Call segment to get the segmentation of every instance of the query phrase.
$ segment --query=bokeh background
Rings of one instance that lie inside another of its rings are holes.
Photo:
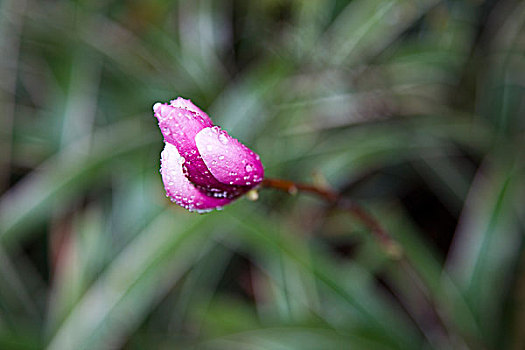
[[[525,219],[525,2],[517,0],[268,0],[254,1],[232,0],[2,0],[0,10],[0,349],[525,349],[525,280],[523,238]],[[209,113],[214,121],[260,154],[268,176],[328,186],[366,207],[402,246],[406,259],[400,260],[386,254],[365,225],[307,193],[293,196],[268,189],[261,190],[258,202],[242,198],[217,213],[194,215],[168,202],[158,173],[162,138],[150,108],[156,101],[167,101],[178,96],[188,98]]]

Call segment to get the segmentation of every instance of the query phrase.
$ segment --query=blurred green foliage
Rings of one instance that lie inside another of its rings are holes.
[[[525,212],[525,2],[517,0],[263,0],[153,0],[3,0],[0,4],[0,193],[0,349],[523,349],[525,345],[525,281],[523,251]],[[152,104],[179,96],[189,98],[210,114],[213,120],[260,154],[268,176],[307,182],[324,182],[366,206],[401,244],[408,260],[396,262],[384,254],[368,230],[353,219],[306,195],[290,196],[265,189],[256,203],[241,199],[221,211],[197,216],[172,205],[165,197],[158,171],[162,138],[151,112]]]

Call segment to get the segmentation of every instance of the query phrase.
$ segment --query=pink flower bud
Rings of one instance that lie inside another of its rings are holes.
[[[172,201],[189,210],[202,212],[217,209],[229,203],[259,184],[263,180],[264,172],[259,156],[219,127],[214,126],[209,116],[197,107],[190,101],[179,97],[168,104],[156,103],[153,108],[155,116],[158,120],[161,131],[164,137],[165,147],[161,155],[161,174],[167,195]]]

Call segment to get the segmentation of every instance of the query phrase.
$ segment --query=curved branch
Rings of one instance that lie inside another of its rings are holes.
[[[388,233],[376,219],[367,211],[355,202],[343,197],[338,193],[332,190],[313,185],[297,183],[288,180],[269,178],[265,178],[260,186],[264,187],[277,189],[289,193],[293,195],[300,191],[314,194],[322,198],[328,202],[348,212],[362,223],[369,228],[371,232],[377,239],[386,253],[393,258],[398,259],[402,257],[402,248]]]

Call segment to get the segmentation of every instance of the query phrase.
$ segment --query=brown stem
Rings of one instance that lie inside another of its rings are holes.
[[[317,195],[332,204],[347,211],[369,228],[371,232],[377,239],[386,253],[391,257],[399,262],[401,270],[408,275],[410,275],[413,282],[426,304],[425,308],[431,312],[437,321],[435,327],[430,334],[422,329],[431,344],[435,337],[434,333],[444,335],[450,340],[448,333],[454,328],[447,321],[438,311],[432,301],[430,294],[416,270],[411,265],[408,259],[404,255],[401,247],[372,215],[358,204],[346,198],[344,198],[338,193],[329,189],[313,185],[296,183],[288,180],[265,178],[261,185],[263,187],[272,188],[287,192],[291,194],[296,194],[299,190]]]
[[[374,234],[384,249],[391,257],[400,258],[402,254],[402,249],[393,239],[377,220],[363,208],[356,203],[346,198],[342,198],[339,193],[328,189],[313,185],[297,183],[288,180],[265,178],[262,183],[262,187],[272,188],[287,192],[291,194],[295,194],[299,191],[307,192],[315,194],[321,197],[334,205],[347,211],[369,228],[372,234]]]
[[[262,186],[276,189],[287,192],[291,194],[296,194],[299,190],[316,194],[323,198],[329,202],[337,202],[339,198],[339,194],[333,191],[312,185],[303,184],[297,183],[287,180],[279,179],[265,178],[262,183]]]

